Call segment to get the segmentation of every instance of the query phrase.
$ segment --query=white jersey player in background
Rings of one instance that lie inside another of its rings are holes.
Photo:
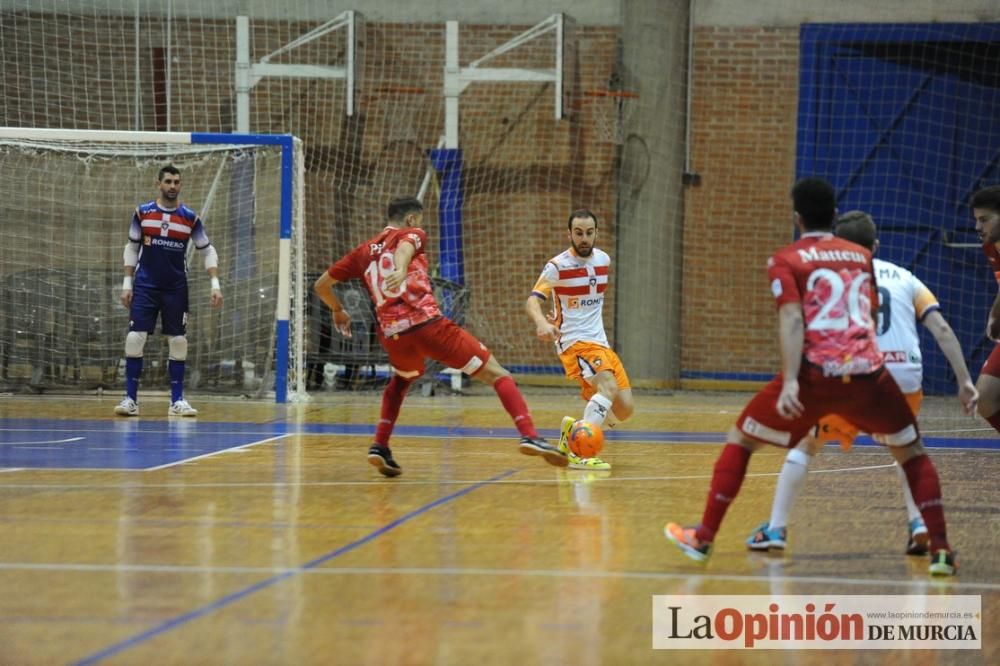
[[[597,228],[597,217],[589,210],[577,210],[570,214],[567,224],[571,247],[547,262],[526,303],[526,311],[536,326],[536,336],[542,340],[553,341],[567,377],[578,381],[581,387],[581,396],[586,402],[582,418],[603,428],[609,428],[629,418],[635,409],[629,379],[619,358],[609,345],[603,322],[604,295],[608,285],[610,269],[610,255],[595,247]],[[569,456],[569,467],[575,469],[610,470],[610,464],[597,457],[581,458],[567,449],[567,436],[575,418],[568,416],[562,420],[559,448]],[[541,304],[551,299],[553,312],[546,317]]]
[[[886,366],[904,394],[914,414],[918,415],[922,399],[922,359],[916,323],[920,322],[931,332],[955,373],[959,399],[968,414],[974,413],[978,395],[964,360],[960,344],[950,326],[941,314],[938,302],[933,293],[911,272],[890,262],[873,259],[874,274],[879,296],[877,343],[885,358]],[[817,424],[815,435],[804,438],[787,456],[777,482],[770,520],[760,525],[746,541],[751,550],[785,549],[788,514],[800,490],[812,458],[826,443],[839,442],[844,451],[849,449],[858,433],[857,428],[838,416],[830,414]],[[851,211],[840,217],[834,229],[835,235],[865,247],[874,254],[878,247],[876,227],[870,215],[860,211]],[[901,468],[897,465],[909,518],[909,537],[906,553],[910,555],[926,555],[928,548],[928,532]]]

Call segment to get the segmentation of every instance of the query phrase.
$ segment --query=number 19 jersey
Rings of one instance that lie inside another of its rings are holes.
[[[427,256],[424,251],[426,233],[421,229],[414,227],[396,228],[387,226],[381,233],[362,243],[328,269],[329,276],[339,282],[355,278],[362,279],[376,307],[376,316],[383,333],[387,338],[400,334],[418,325],[442,316],[429,280]],[[384,278],[395,270],[393,256],[396,249],[405,241],[415,246],[415,253],[407,271],[407,278],[401,286],[394,290],[389,290],[384,283]]]
[[[779,308],[788,303],[799,303],[802,307],[805,327],[803,353],[805,360],[821,369],[825,376],[840,376],[870,374],[883,366],[884,358],[877,345],[872,307],[878,302],[871,255],[865,248],[825,232],[807,232],[797,241],[775,253],[768,261],[768,273],[772,292]]]

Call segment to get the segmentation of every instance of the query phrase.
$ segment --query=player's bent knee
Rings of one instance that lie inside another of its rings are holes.
[[[179,361],[185,361],[187,356],[188,348],[188,342],[185,336],[171,336],[168,342],[170,360]]]
[[[473,378],[491,384],[506,376],[511,376],[509,372],[491,355],[485,364],[477,357],[473,357],[465,366],[461,368],[461,371]]]
[[[129,331],[125,340],[125,351],[126,357],[138,358],[143,356],[143,350],[148,336],[147,332]]]
[[[920,439],[906,446],[890,446],[889,448],[892,455],[899,465],[903,465],[910,460],[925,454],[926,452]]]

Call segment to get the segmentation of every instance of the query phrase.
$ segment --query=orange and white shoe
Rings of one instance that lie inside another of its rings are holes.
[[[705,562],[708,558],[710,554],[712,545],[711,543],[699,541],[695,535],[697,529],[693,527],[683,527],[675,523],[671,522],[664,527],[664,533],[667,539],[673,543],[688,557],[693,560],[700,562]]]

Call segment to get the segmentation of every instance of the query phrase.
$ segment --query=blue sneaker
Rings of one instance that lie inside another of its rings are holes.
[[[783,527],[776,529],[771,529],[767,521],[758,526],[746,541],[747,546],[750,550],[761,551],[766,551],[770,549],[784,550],[786,546],[787,532],[787,528]]]
[[[929,551],[929,534],[925,524],[922,518],[917,518],[909,522],[909,534],[908,543],[905,551],[907,555],[922,556],[927,555]]]

